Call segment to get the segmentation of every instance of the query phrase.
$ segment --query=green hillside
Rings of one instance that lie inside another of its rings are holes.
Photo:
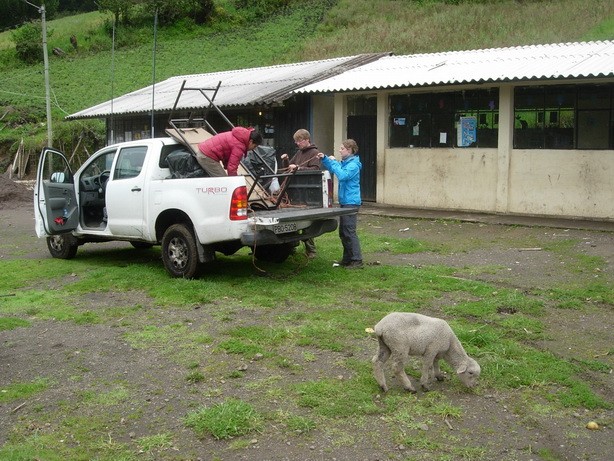
[[[384,51],[402,54],[614,38],[614,3],[609,0],[506,0],[456,2],[428,0],[310,0],[265,21],[247,20],[233,9],[231,0],[220,0],[212,23],[204,28],[184,24],[157,31],[155,80],[160,81],[175,75],[207,72]],[[103,31],[110,18],[97,12],[49,21],[49,49],[59,48],[65,52],[63,56],[50,55],[54,145],[68,151],[73,149],[77,138],[82,132],[90,133],[90,142],[95,144],[103,132],[101,122],[62,122],[64,116],[151,84],[153,77],[153,27],[136,30],[116,29],[118,48],[111,53],[111,38]],[[0,33],[0,171],[4,171],[21,137],[31,151],[38,151],[46,139],[45,96],[43,64],[23,65],[15,56],[10,32]],[[79,41],[79,50],[72,49],[69,38],[73,33]]]

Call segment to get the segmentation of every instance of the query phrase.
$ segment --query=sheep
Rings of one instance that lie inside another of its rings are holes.
[[[453,367],[462,383],[470,388],[475,386],[481,371],[479,364],[467,355],[462,345],[448,324],[445,320],[414,313],[393,312],[381,319],[374,328],[374,332],[378,339],[379,346],[378,351],[372,360],[374,375],[376,380],[383,392],[388,390],[383,369],[384,363],[392,356],[394,370],[404,389],[413,393],[416,391],[404,370],[408,356],[422,356],[423,363],[420,383],[423,390],[428,391],[434,376],[439,382],[445,378],[439,367],[439,360],[443,359]]]

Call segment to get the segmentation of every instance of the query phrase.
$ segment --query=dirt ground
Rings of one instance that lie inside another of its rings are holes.
[[[0,332],[0,387],[6,383],[28,381],[44,375],[63,386],[54,386],[37,398],[36,407],[52,410],[83,388],[94,388],[96,383],[120,380],[139,390],[143,400],[140,419],[121,419],[114,431],[116,440],[125,441],[156,432],[172,432],[176,436],[173,449],[159,452],[153,459],[250,460],[336,460],[340,461],[425,459],[408,447],[396,444],[385,425],[378,425],[379,416],[367,421],[341,422],[336,430],[326,433],[316,430],[301,436],[270,430],[254,435],[244,449],[230,449],[228,442],[197,438],[181,421],[192,408],[193,392],[183,380],[168,378],[186,372],[166,359],[161,351],[134,349],[125,343],[117,326],[101,325],[81,326],[69,322],[37,321],[28,328]],[[360,226],[382,235],[405,236],[454,249],[451,253],[424,252],[410,255],[370,254],[366,264],[379,264],[423,266],[439,264],[457,268],[456,277],[487,281],[496,286],[528,291],[536,288],[547,289],[579,277],[599,278],[612,285],[614,281],[614,233],[573,229],[498,225],[477,222],[392,218],[376,214],[365,214],[360,216]],[[435,438],[447,433],[445,440],[461,440],[471,446],[485,446],[489,460],[587,460],[604,461],[614,459],[614,410],[575,410],[556,415],[522,411],[513,392],[488,392],[466,393],[455,387],[446,387],[445,391],[452,404],[462,407],[463,416],[449,426],[442,421],[432,421],[420,430]],[[610,366],[610,373],[594,373],[587,377],[593,389],[609,402],[614,403],[614,357],[611,352],[614,345],[613,305],[593,305],[588,300],[584,309],[546,309],[547,339],[537,346],[571,360],[598,360]],[[0,260],[14,258],[49,258],[45,242],[34,237],[31,193],[0,176]],[[608,264],[593,274],[576,274],[565,269],[575,261],[542,249],[556,242],[576,238],[581,254],[603,258]],[[10,429],[36,410],[32,404],[15,411],[16,403],[0,404],[0,446],[6,443]],[[338,370],[321,366],[339,359],[331,352],[319,352],[319,361],[305,365],[304,376],[289,375],[287,379],[301,380],[308,376],[337,376]],[[96,297],[83,300],[84,306],[125,305],[136,302],[131,294],[115,293],[103,299]],[[228,395],[237,394],[239,385],[216,376],[211,384]],[[217,322],[205,308],[190,313],[194,324]],[[156,311],[156,316],[179,318],[184,314],[170,308]],[[255,363],[247,363],[250,379],[264,378]],[[369,361],[375,349],[371,342],[356,359]],[[80,382],[70,379],[84,365],[90,370]],[[590,431],[584,427],[591,419],[601,423],[601,430]],[[491,270],[475,274],[468,268],[488,266]],[[228,368],[242,366],[229,358]],[[538,456],[539,449],[548,451],[548,458]],[[148,301],[141,296],[138,302],[148,308]],[[265,317],[274,313],[253,313]]]

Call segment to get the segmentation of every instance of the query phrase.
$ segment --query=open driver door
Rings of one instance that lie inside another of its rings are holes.
[[[34,207],[36,232],[38,237],[55,235],[70,232],[76,229],[79,223],[79,213],[73,174],[64,154],[52,148],[46,147],[41,153],[38,166],[37,175],[34,191]]]

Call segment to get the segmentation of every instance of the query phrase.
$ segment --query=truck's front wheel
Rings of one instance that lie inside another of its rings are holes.
[[[79,243],[75,237],[71,234],[61,234],[47,237],[47,243],[48,249],[52,257],[60,259],[71,259],[76,255]]]
[[[174,277],[189,278],[196,277],[199,267],[197,243],[193,233],[189,227],[184,224],[176,224],[169,227],[164,234],[162,240],[162,257],[164,265],[169,274]]]

